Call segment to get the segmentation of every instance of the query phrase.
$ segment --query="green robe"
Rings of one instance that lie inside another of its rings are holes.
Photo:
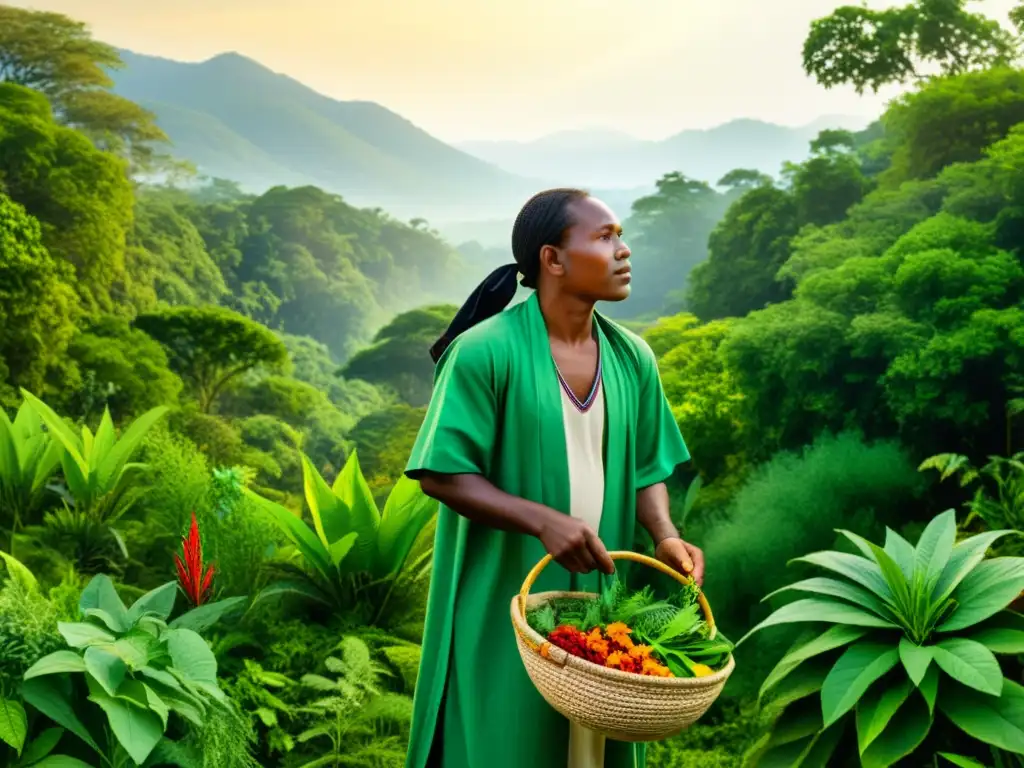
[[[518,653],[509,614],[510,603],[530,569],[547,554],[539,539],[477,525],[441,504],[437,524],[431,584],[406,768],[426,768],[435,737],[443,742],[443,768],[566,768],[568,749],[568,721],[547,704],[530,682]],[[560,388],[537,295],[460,334],[438,363],[432,399],[405,470],[413,477],[420,471],[481,474],[505,492],[570,513],[569,486]],[[608,550],[628,550],[634,546],[636,491],[665,480],[690,456],[663,393],[654,354],[644,340],[595,313],[603,369],[605,497],[599,535]],[[578,589],[597,591],[598,573],[575,577],[553,562],[539,577],[533,591]],[[605,762],[606,768],[633,768],[644,764],[644,747],[608,741]]]

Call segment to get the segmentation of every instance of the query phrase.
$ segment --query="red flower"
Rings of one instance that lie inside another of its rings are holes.
[[[193,606],[199,606],[206,602],[209,596],[215,569],[211,564],[203,574],[202,550],[196,516],[193,510],[191,525],[188,536],[182,538],[183,558],[176,553],[174,557],[178,575],[179,584]]]

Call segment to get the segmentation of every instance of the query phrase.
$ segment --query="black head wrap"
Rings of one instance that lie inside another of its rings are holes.
[[[514,223],[511,240],[512,250],[515,262],[498,268],[488,275],[472,293],[456,314],[448,328],[429,350],[435,364],[457,336],[475,325],[505,309],[514,297],[517,289],[517,275],[522,274],[522,286],[536,289],[540,268],[540,252],[544,245],[562,246],[566,230],[573,224],[568,209],[569,203],[589,196],[586,191],[570,188],[557,188],[541,192],[530,198],[520,211]]]

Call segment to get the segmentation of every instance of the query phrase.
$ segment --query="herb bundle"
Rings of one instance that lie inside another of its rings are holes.
[[[650,585],[631,593],[618,578],[613,576],[598,595],[592,598],[556,598],[527,611],[527,624],[551,643],[574,655],[600,665],[638,674],[667,677],[700,677],[710,675],[724,667],[734,646],[719,634],[710,640],[710,628],[702,616],[698,602],[699,588],[691,583],[674,592],[665,600],[657,600]]]

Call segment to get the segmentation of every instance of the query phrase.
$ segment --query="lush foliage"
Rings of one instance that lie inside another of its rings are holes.
[[[420,654],[436,506],[402,473],[433,383],[428,349],[479,276],[508,255],[445,243],[422,219],[404,223],[314,187],[275,187],[255,196],[224,180],[186,180],[149,112],[109,90],[118,52],[63,15],[0,7],[0,764],[153,766],[403,765]],[[625,216],[626,237],[640,264],[631,300],[605,309],[643,334],[658,358],[664,389],[695,461],[670,487],[672,514],[709,563],[704,588],[719,627],[732,638],[768,623],[735,650],[737,667],[722,698],[693,729],[649,750],[649,764],[677,768],[763,764],[889,765],[904,754],[909,764],[1020,765],[1021,745],[1021,415],[1024,411],[1024,83],[1012,34],[957,0],[921,0],[889,10],[844,7],[811,25],[803,65],[823,87],[914,84],[865,131],[824,130],[812,140],[807,161],[785,164],[775,178],[738,168],[713,184],[669,167]],[[670,638],[645,625],[644,614],[619,613],[585,644],[643,642],[673,658]],[[701,644],[692,612],[677,611],[679,635]],[[805,623],[834,625],[810,639],[798,635]],[[793,591],[812,591],[809,601],[780,602]]]
[[[1005,675],[995,654],[1015,656],[1024,653],[1024,616],[1005,609],[1024,589],[1024,558],[1004,557],[985,559],[986,550],[999,538],[1015,531],[994,530],[956,542],[957,528],[952,509],[932,519],[914,546],[891,529],[887,529],[884,548],[846,530],[841,531],[861,554],[821,550],[798,559],[832,573],[791,583],[764,599],[792,590],[814,595],[785,604],[751,631],[783,624],[827,624],[828,628],[805,637],[784,656],[760,688],[783,712],[758,749],[754,764],[775,764],[784,754],[791,765],[827,763],[851,725],[855,725],[856,749],[863,766],[889,766],[915,751],[929,735],[937,712],[974,740],[1008,752],[1024,754],[1024,687]],[[949,743],[951,735],[936,734],[938,743]]]

